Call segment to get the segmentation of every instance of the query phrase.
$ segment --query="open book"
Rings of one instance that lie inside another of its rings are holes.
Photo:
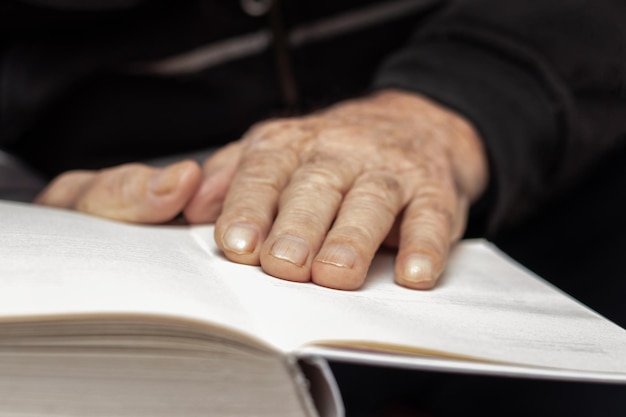
[[[626,332],[504,257],[488,243],[479,240],[462,243],[453,251],[449,265],[436,290],[414,291],[394,285],[392,275],[393,256],[382,253],[376,258],[364,288],[353,292],[336,291],[311,284],[292,283],[267,276],[259,268],[234,264],[224,259],[214,244],[211,226],[139,226],[108,221],[76,213],[16,203],[0,202],[0,415],[4,415],[233,416],[317,416],[298,362],[313,363],[320,358],[433,370],[626,383]],[[320,414],[341,414],[341,408],[322,408]],[[325,394],[337,394],[331,380]]]

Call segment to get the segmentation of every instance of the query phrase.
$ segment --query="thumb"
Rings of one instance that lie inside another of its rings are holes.
[[[67,208],[102,217],[123,221],[141,223],[160,223],[170,220],[180,212],[197,188],[200,181],[201,173],[197,164],[191,161],[184,161],[159,169],[140,164],[127,164],[99,171],[72,171],[61,175],[50,184],[35,201],[39,204]]]

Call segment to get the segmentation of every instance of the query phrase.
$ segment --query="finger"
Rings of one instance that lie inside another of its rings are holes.
[[[262,248],[260,261],[265,272],[276,277],[297,281],[309,281],[311,276],[310,270],[312,259],[317,253],[331,224],[334,219],[344,194],[353,181],[356,174],[345,161],[339,161],[332,156],[316,154],[307,159],[294,173],[289,184],[281,194],[279,210],[269,235]]]
[[[298,155],[294,152],[285,148],[275,150],[271,149],[267,150],[254,149],[244,154],[225,198],[221,215],[217,220],[214,233],[216,243],[224,253],[227,258],[240,263],[258,265],[261,245],[265,239],[276,214],[280,194],[288,182],[291,175],[298,163]]]
[[[391,229],[385,238],[382,245],[392,249],[397,249],[399,245],[400,230],[400,226],[402,217],[402,211],[396,218],[394,223]]]
[[[327,235],[322,247],[312,266],[312,282],[328,287],[347,290],[353,290],[362,286],[375,253],[390,230],[398,213],[404,204],[404,193],[400,180],[390,174],[377,172],[360,177],[347,194],[332,228]]]
[[[470,201],[468,197],[464,195],[459,195],[461,196],[457,196],[457,202],[455,216],[454,214],[451,230],[451,243],[454,243],[460,240],[463,236],[466,230],[469,213]]]
[[[415,196],[409,203],[405,209],[401,226],[400,235],[399,249],[395,267],[395,278],[397,283],[410,288],[421,289],[428,289],[433,287],[443,270],[448,254],[453,232],[454,217],[457,212],[457,201],[454,187],[440,182],[431,182],[421,184]]]
[[[452,244],[460,240],[464,235],[468,220],[470,201],[468,197],[464,195],[461,195],[457,197],[458,202],[455,215],[453,218],[453,225],[451,229],[451,233],[450,240]],[[397,249],[399,245],[400,227],[400,221],[403,216],[401,214],[395,218],[397,219],[383,242],[383,245],[395,249]]]
[[[66,207],[87,213],[116,220],[141,223],[161,223],[172,219],[180,212],[197,188],[200,178],[200,170],[197,164],[191,161],[184,161],[161,169],[157,169],[139,164],[129,164],[103,170],[93,175],[90,180],[83,183],[81,188],[76,190],[73,201]],[[71,194],[71,191],[61,191],[59,185],[69,186],[76,185],[67,181],[54,187],[59,193]]]
[[[192,198],[184,210],[185,218],[191,223],[205,223],[214,222],[221,211],[223,202],[238,166],[243,148],[243,142],[239,141],[230,144],[216,151],[203,165],[203,177],[202,182],[197,192]]]
[[[83,191],[93,180],[97,176],[97,171],[69,171],[58,176],[35,198],[34,203],[49,206],[69,209],[73,208],[79,196]]]

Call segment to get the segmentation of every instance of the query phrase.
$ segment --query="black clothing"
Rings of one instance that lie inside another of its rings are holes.
[[[23,1],[0,2],[1,30],[6,41],[1,57],[0,146],[17,154],[50,176],[73,167],[93,168],[224,144],[239,137],[255,121],[284,114],[284,104],[267,15],[249,16],[236,0],[154,0],[131,7],[97,13],[72,9],[63,17],[58,17],[59,9],[34,8],[39,20],[57,20],[34,27],[23,10]],[[376,67],[392,51],[400,48],[416,25],[433,3],[429,0],[390,2],[371,0],[290,0],[283,2],[282,12],[287,31],[296,36],[291,56],[303,111],[317,109],[337,100],[366,93]],[[158,63],[207,47],[217,49],[217,62],[196,68],[162,72]],[[387,3],[408,4],[386,20],[369,11],[370,7],[388,9]],[[231,58],[232,51],[223,45],[235,41],[243,52]],[[5,18],[13,11],[23,22]],[[254,50],[254,45],[265,41],[269,44]],[[365,19],[364,28],[357,24]]]

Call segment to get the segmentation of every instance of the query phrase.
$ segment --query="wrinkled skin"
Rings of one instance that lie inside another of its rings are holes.
[[[430,289],[443,270],[450,246],[462,236],[470,204],[480,196],[487,184],[487,163],[479,137],[471,125],[459,115],[421,96],[395,91],[383,91],[368,97],[340,103],[323,111],[304,117],[266,121],[251,128],[242,139],[219,150],[200,167],[192,161],[183,161],[161,169],[138,164],[129,164],[100,171],[72,171],[58,176],[36,200],[41,204],[68,208],[123,221],[146,223],[165,223],[182,211],[190,223],[216,222],[215,241],[231,261],[261,266],[270,275],[294,281],[312,281],[320,285],[340,289],[357,289],[362,285],[374,254],[382,243],[398,248],[394,278],[400,285],[417,289]]]

